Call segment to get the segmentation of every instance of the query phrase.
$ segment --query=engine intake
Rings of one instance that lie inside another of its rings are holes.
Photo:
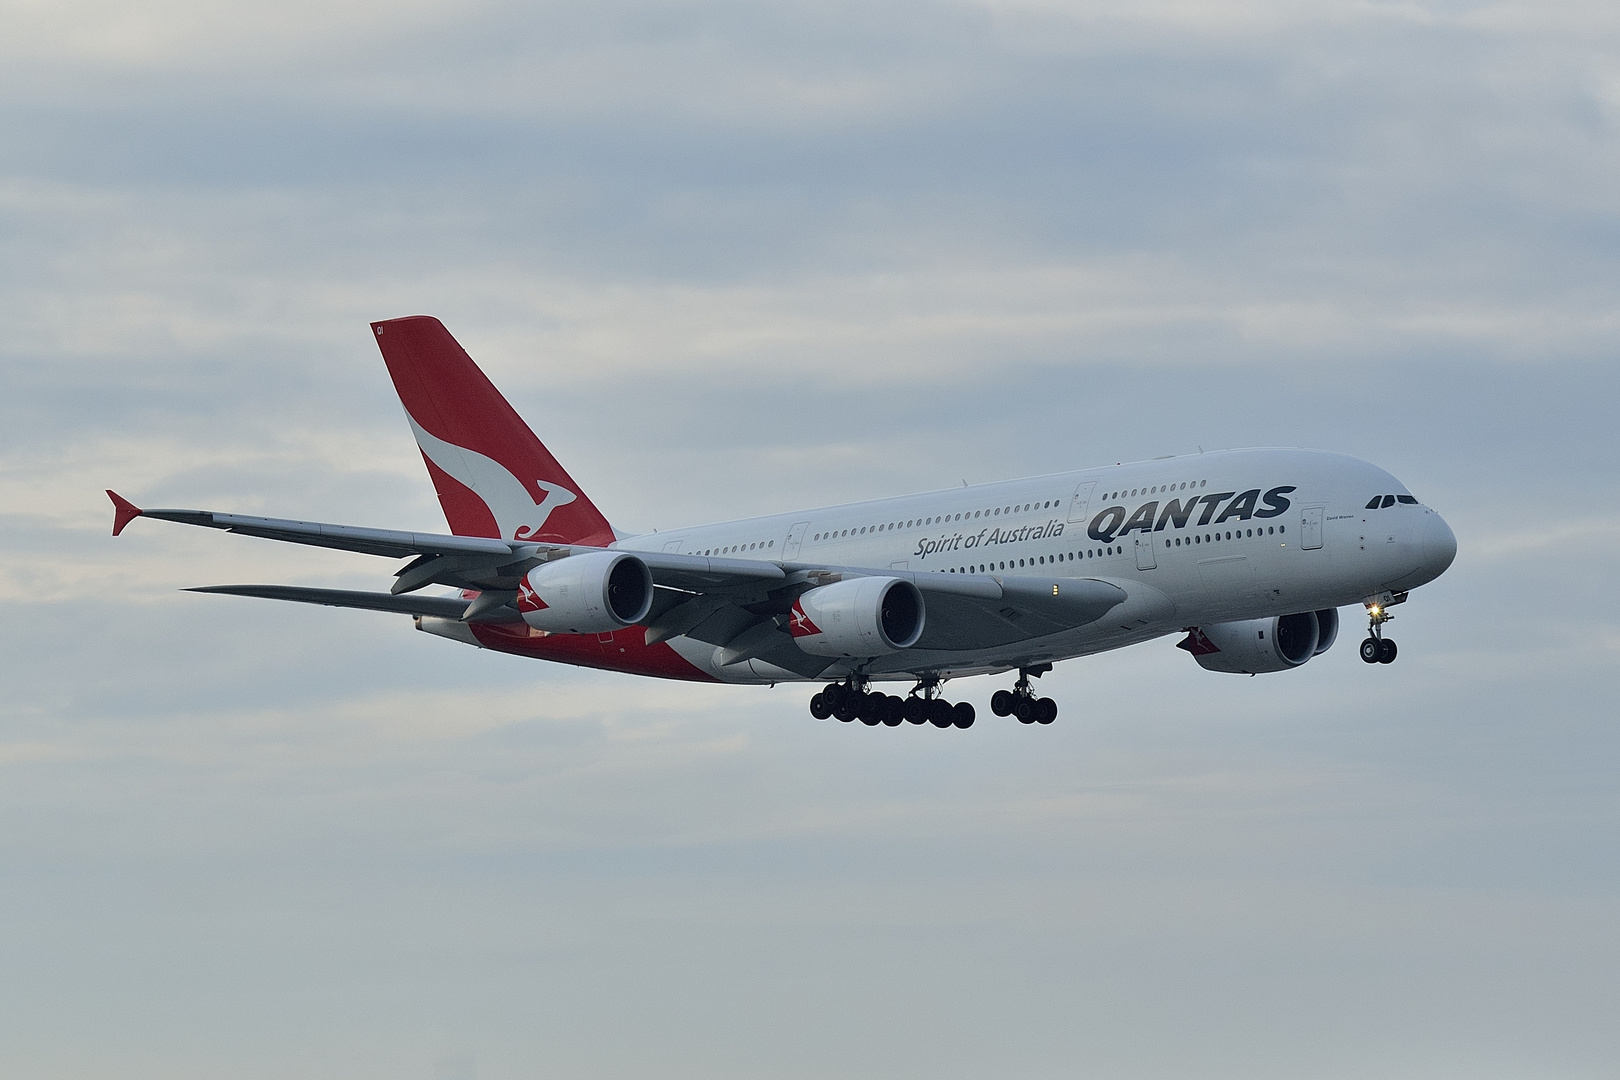
[[[655,596],[651,572],[642,560],[627,553],[603,551],[574,555],[540,565],[527,573],[518,589],[517,606],[525,623],[536,629],[554,633],[602,633],[615,631],[644,620]]]
[[[921,637],[926,619],[922,594],[911,581],[888,577],[861,577],[814,588],[800,595],[793,607],[789,630],[801,650],[816,656],[847,658],[866,658],[910,648]]]
[[[1228,622],[1190,629],[1186,638],[1177,645],[1191,654],[1200,666],[1208,670],[1231,673],[1254,674],[1288,670],[1301,666],[1332,646],[1338,631],[1338,614],[1335,608],[1316,612],[1305,612],[1269,618]]]

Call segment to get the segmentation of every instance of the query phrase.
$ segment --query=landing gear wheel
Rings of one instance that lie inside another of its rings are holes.
[[[991,697],[991,709],[995,716],[1008,716],[1014,712],[1016,701],[1015,695],[1006,690],[998,690]]]
[[[1379,641],[1377,656],[1377,662],[1383,664],[1389,664],[1395,661],[1397,654],[1397,646],[1393,640],[1385,638]]]
[[[1018,695],[1013,705],[1012,713],[1022,724],[1030,724],[1035,722],[1037,714],[1037,706],[1034,698],[1023,695]]]
[[[949,703],[939,699],[933,699],[928,702],[928,722],[939,728],[944,728],[952,726],[954,719],[953,709]]]
[[[1359,653],[1362,660],[1369,664],[1378,663],[1380,659],[1381,643],[1379,639],[1368,637],[1360,644]]]
[[[896,696],[889,695],[885,697],[885,710],[881,721],[885,726],[898,727],[904,720],[904,701]]]
[[[827,703],[824,694],[818,693],[811,698],[809,706],[811,714],[816,720],[823,721],[829,718],[832,714],[832,710]]]
[[[1058,705],[1052,698],[1041,698],[1035,704],[1035,722],[1042,725],[1048,725],[1054,722],[1058,714]]]
[[[975,709],[970,703],[960,702],[951,707],[952,722],[958,729],[966,729],[972,726],[975,720]]]
[[[928,703],[926,699],[910,697],[903,702],[903,718],[908,722],[914,724],[923,724],[927,722],[928,716]]]

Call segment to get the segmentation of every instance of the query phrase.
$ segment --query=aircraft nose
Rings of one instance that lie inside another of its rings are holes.
[[[1457,553],[1457,540],[1452,530],[1438,513],[1430,514],[1426,527],[1424,541],[1425,567],[1436,578],[1451,565]]]

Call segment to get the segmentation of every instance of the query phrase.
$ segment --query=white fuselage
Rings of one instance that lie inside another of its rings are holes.
[[[1129,599],[1097,622],[1053,635],[964,652],[912,649],[862,665],[873,678],[907,678],[924,671],[944,677],[1000,671],[1118,648],[1193,626],[1339,607],[1430,582],[1451,563],[1456,541],[1440,515],[1413,500],[1405,486],[1385,470],[1347,455],[1298,449],[1251,449],[1180,456],[648,534],[618,541],[619,549],[895,571],[896,576],[964,574],[1039,580],[1098,579],[1122,587]],[[684,658],[719,680],[775,683],[803,677],[758,661],[722,667],[715,662],[715,645],[677,637],[670,643]],[[1389,508],[1368,509],[1373,497],[1397,497]]]

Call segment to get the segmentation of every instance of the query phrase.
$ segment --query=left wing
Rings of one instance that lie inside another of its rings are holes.
[[[108,489],[115,508],[114,537],[138,516],[164,520],[281,541],[396,558],[413,558],[412,562],[397,572],[393,594],[410,592],[434,583],[478,589],[514,590],[525,573],[542,562],[600,548],[590,546],[531,542],[482,537],[400,531],[187,509],[142,509]],[[775,563],[673,554],[636,552],[637,557],[647,564],[657,585],[686,590],[702,590],[784,580],[785,572]]]
[[[1092,623],[1126,600],[1126,591],[1107,581],[1085,578],[931,573],[632,551],[650,570],[658,594],[645,624],[648,643],[683,635],[716,645],[722,667],[755,657],[776,658],[788,668],[789,653],[801,656],[786,629],[792,603],[803,591],[850,577],[890,576],[908,579],[924,594],[927,613],[924,633],[915,648],[925,652],[953,652],[994,647],[1053,634]],[[388,530],[188,509],[143,509],[108,490],[115,507],[114,536],[137,517],[148,517],[281,541],[412,560],[399,570],[389,594],[267,585],[212,586],[189,590],[477,621],[516,621],[518,614],[510,604],[525,573],[545,562],[600,547]],[[476,599],[408,595],[432,583],[480,591]]]

